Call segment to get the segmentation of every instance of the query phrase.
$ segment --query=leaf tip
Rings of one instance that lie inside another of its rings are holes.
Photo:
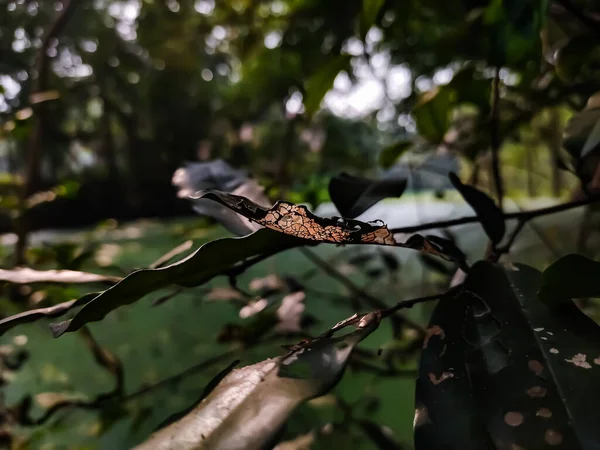
[[[63,321],[55,323],[50,324],[49,326],[54,338],[58,338],[59,337],[67,331],[70,325],[71,321],[72,320],[65,320],[67,321]]]

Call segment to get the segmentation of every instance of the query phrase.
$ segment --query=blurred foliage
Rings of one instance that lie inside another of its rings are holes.
[[[329,200],[328,180],[342,171],[376,180],[379,171],[401,166],[412,172],[433,156],[457,158],[472,177],[460,190],[481,219],[498,213],[493,200],[470,187],[492,192],[492,149],[500,150],[502,174],[508,196],[565,195],[582,182],[584,190],[600,188],[599,182],[600,6],[594,0],[411,0],[396,2],[389,0],[13,0],[0,3],[0,226],[15,229],[22,259],[36,270],[85,270],[117,278],[161,260],[161,254],[191,238],[198,244],[218,235],[199,221],[177,226],[118,226],[114,219],[66,243],[27,246],[27,232],[38,224],[92,223],[108,217],[130,218],[186,212],[190,205],[175,199],[172,174],[187,161],[223,159],[253,175],[271,197],[317,206]],[[408,262],[393,254],[323,250],[311,265],[296,248],[264,262],[242,274],[184,291],[162,289],[149,295],[156,309],[145,302],[126,307],[79,333],[49,342],[46,328],[31,323],[3,335],[0,357],[0,383],[10,386],[0,404],[0,445],[10,442],[19,448],[135,446],[172,413],[188,408],[227,357],[244,357],[249,364],[277,354],[280,345],[323,331],[347,315],[373,306],[372,298],[389,305],[405,296],[433,294],[447,286],[455,268],[425,254]],[[283,440],[305,439],[318,447],[379,448],[410,445],[413,384],[415,360],[431,310],[425,303],[407,313],[408,321],[385,322],[348,361],[349,373],[330,394],[300,406],[282,433]],[[34,308],[53,308],[91,290],[45,283],[3,284],[0,311],[3,317]],[[548,225],[562,249],[574,247],[573,217]],[[384,197],[379,190],[357,189],[349,207],[352,215]],[[485,243],[483,235],[465,232],[457,241],[470,258],[478,258]],[[553,257],[522,247],[519,257],[542,266]],[[486,222],[488,234],[497,242],[506,232],[496,219]],[[598,263],[585,263],[583,277],[592,288]],[[292,330],[282,331],[281,311],[293,311]],[[549,239],[532,227],[527,241]],[[13,265],[2,245],[2,268]],[[249,249],[227,247],[219,254],[241,253]],[[143,294],[159,286],[143,284]],[[583,294],[595,295],[598,290],[585,287]],[[125,380],[116,361],[123,361]]]

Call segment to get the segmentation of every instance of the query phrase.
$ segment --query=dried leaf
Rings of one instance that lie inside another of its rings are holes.
[[[336,385],[342,375],[354,347],[380,325],[377,315],[369,314],[349,321],[358,329],[339,337],[332,337],[335,327],[319,338],[296,345],[288,354],[234,370],[225,377],[196,408],[176,422],[152,435],[147,441],[138,446],[135,450],[180,450],[225,448],[231,450],[260,450],[268,444],[290,415],[302,402],[323,395]]]

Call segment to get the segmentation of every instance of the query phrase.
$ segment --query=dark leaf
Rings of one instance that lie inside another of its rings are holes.
[[[457,295],[444,297],[435,308],[424,343],[416,392],[415,444],[416,450],[447,448],[476,449],[528,448],[533,450],[551,448],[596,449],[600,440],[600,432],[597,427],[600,414],[595,406],[600,400],[600,391],[591,388],[600,365],[600,328],[571,302],[551,309],[539,301],[536,295],[542,280],[540,272],[524,265],[507,268],[487,262],[478,262],[470,271],[462,289]]]
[[[386,198],[397,198],[401,196],[407,186],[407,179],[390,179],[372,180],[360,177],[353,176],[346,173],[343,173],[331,179],[328,188],[331,200],[343,217],[355,218],[363,213],[380,201]]]
[[[307,115],[311,116],[319,110],[322,101],[326,94],[332,87],[335,79],[340,72],[348,68],[351,60],[351,55],[339,55],[331,60],[316,73],[311,76],[306,82],[305,87],[304,107]]]
[[[406,140],[402,140],[384,148],[381,152],[379,156],[379,165],[385,169],[391,168],[398,159],[404,153],[413,146],[413,142]]]
[[[156,449],[175,450],[225,448],[232,450],[259,450],[269,443],[298,405],[307,400],[325,394],[336,385],[342,376],[354,347],[379,326],[379,316],[369,314],[336,326],[319,338],[293,346],[288,354],[234,370],[230,373],[186,416],[155,433],[145,442],[138,446],[137,450]],[[356,330],[339,337],[333,336],[334,332],[345,326],[355,326]]]
[[[109,312],[121,306],[133,303],[147,294],[168,286],[177,285],[188,287],[198,286],[233,267],[244,260],[263,254],[272,254],[306,243],[287,235],[263,229],[245,237],[220,239],[209,242],[201,247],[189,256],[168,266],[158,269],[143,269],[132,273],[111,288],[98,294],[70,320],[52,325],[53,335],[57,337],[68,331],[75,331],[87,323],[102,320]]]
[[[549,266],[542,274],[542,280],[538,296],[541,301],[549,305],[555,305],[565,302],[569,302],[574,298],[600,297],[600,263],[578,254],[570,254],[559,259]]]
[[[449,177],[452,184],[459,192],[465,200],[473,209],[477,215],[487,235],[494,244],[498,244],[504,236],[505,232],[505,222],[503,214],[501,210],[489,196],[477,189],[471,186],[463,184],[456,174],[450,172]]]
[[[444,263],[437,258],[435,258],[427,254],[421,254],[420,257],[425,266],[437,273],[448,276],[451,276],[454,272],[453,268]]]

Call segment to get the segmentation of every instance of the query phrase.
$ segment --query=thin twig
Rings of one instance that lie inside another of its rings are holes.
[[[359,297],[362,298],[369,307],[379,310],[387,310],[387,305],[379,299],[371,295],[322,259],[313,252],[304,247],[299,248],[303,254],[317,266],[333,278],[337,280],[350,290],[354,294]],[[421,325],[403,316],[402,317],[394,316],[391,319],[396,321],[399,319],[422,334],[426,333]],[[398,329],[400,324],[399,322],[396,322],[394,328]]]
[[[391,307],[385,309],[381,311],[381,318],[384,318],[402,309],[407,308],[412,308],[414,305],[430,301],[437,300],[445,294],[441,293],[425,296],[413,299],[401,301],[395,305]]]
[[[490,136],[492,157],[492,170],[496,193],[497,193],[498,205],[502,210],[504,191],[503,182],[500,167],[499,153],[502,142],[502,138],[500,135],[499,110],[500,84],[500,68],[498,65],[495,70],[495,75],[493,81],[493,90],[491,104]]]

